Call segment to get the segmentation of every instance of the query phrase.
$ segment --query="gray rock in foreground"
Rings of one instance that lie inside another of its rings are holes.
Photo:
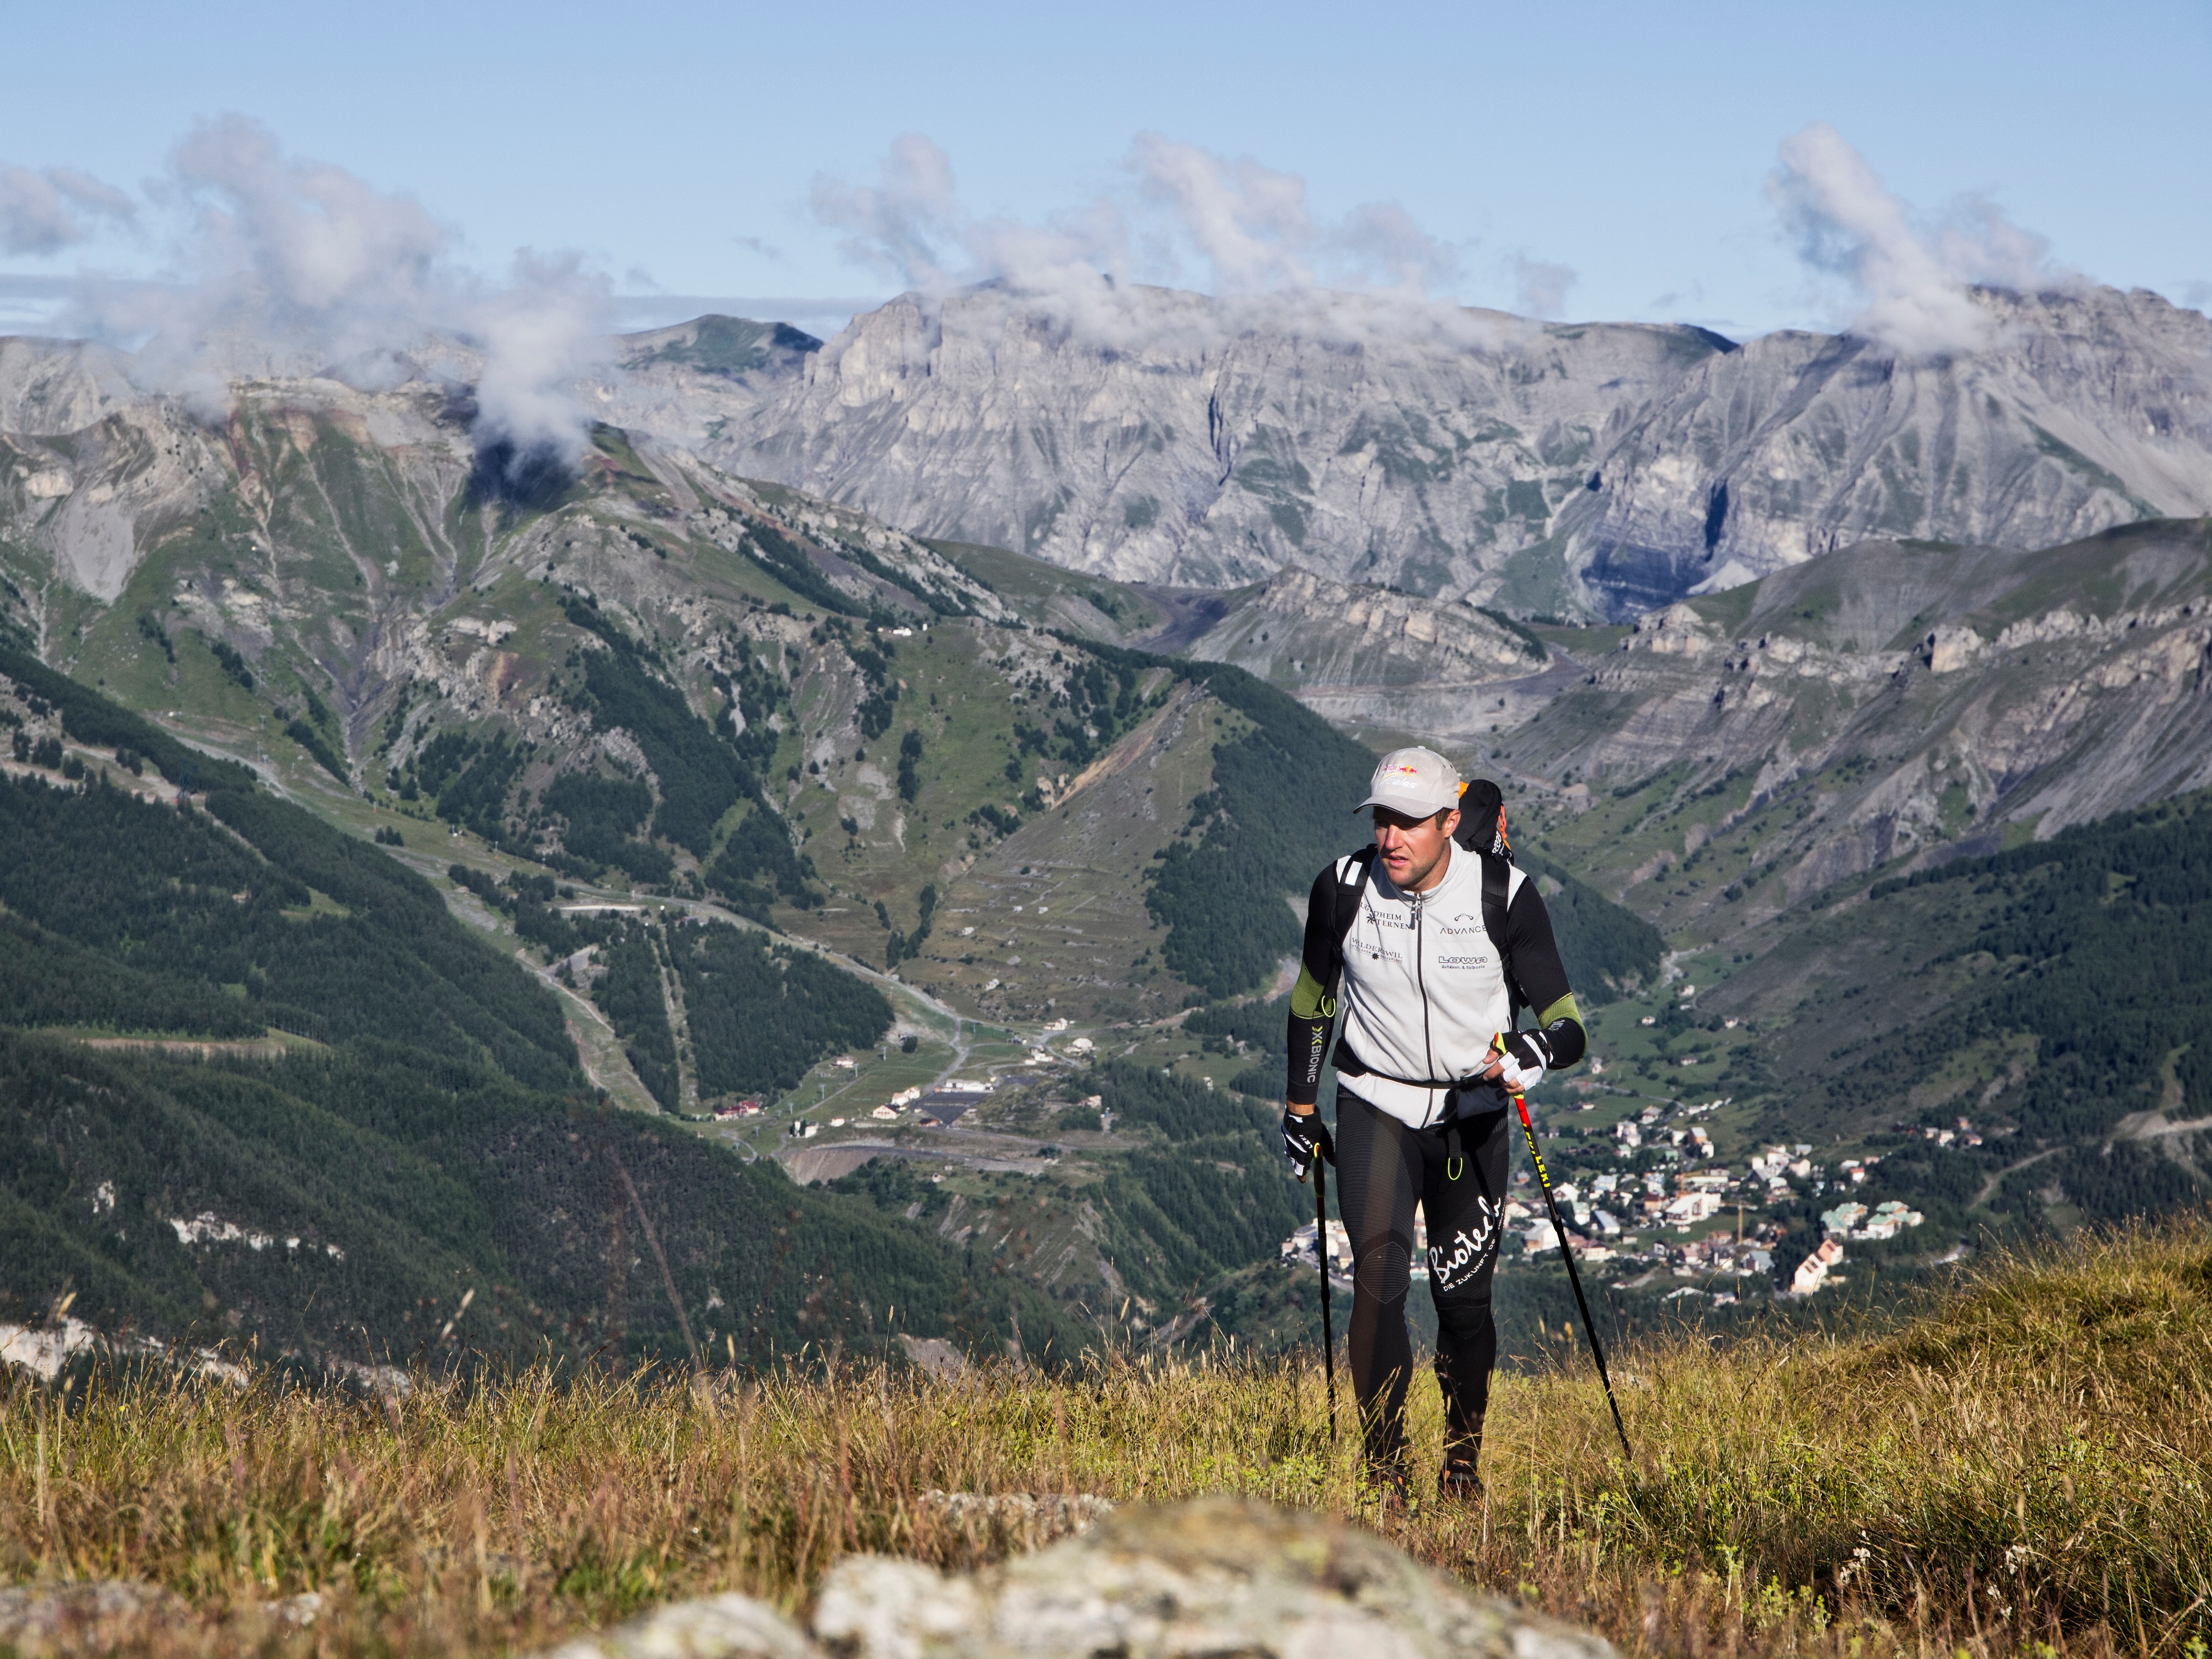
[[[61,1650],[100,1650],[143,1635],[157,1622],[172,1624],[190,1618],[190,1609],[179,1597],[164,1587],[141,1580],[114,1579],[55,1585],[27,1585],[0,1589],[0,1650],[28,1656]]]
[[[665,1605],[611,1630],[571,1641],[544,1655],[540,1659],[822,1659],[821,1650],[794,1625],[762,1601],[741,1594],[732,1593]]]
[[[922,1495],[922,1508],[957,1523],[970,1523],[1005,1530],[1025,1549],[1035,1549],[1062,1537],[1086,1532],[1116,1510],[1112,1501],[1091,1495],[1030,1494],[984,1494],[931,1491]]]
[[[865,1659],[1082,1659],[1102,1651],[1140,1656],[1226,1652],[1293,1659],[1351,1654],[1389,1659],[1482,1656],[1486,1659],[1613,1659],[1604,1639],[1464,1589],[1367,1531],[1309,1512],[1222,1498],[1125,1513],[1101,1522],[1085,1534],[970,1578],[947,1577],[914,1562],[860,1557],[838,1565],[824,1582],[814,1624],[817,1638]]]
[[[866,1555],[842,1561],[823,1582],[811,1639],[765,1605],[735,1594],[669,1606],[599,1636],[571,1642],[544,1659],[1085,1659],[1109,1653],[1131,1659],[1230,1653],[1247,1659],[1616,1659],[1604,1638],[1461,1586],[1365,1530],[1320,1515],[1230,1498],[1118,1513],[1080,1535],[975,1576],[949,1576],[910,1560]]]

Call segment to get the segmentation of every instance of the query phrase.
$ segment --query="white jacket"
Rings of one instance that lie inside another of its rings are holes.
[[[1378,859],[1343,948],[1343,972],[1339,994],[1341,1038],[1370,1073],[1352,1077],[1339,1072],[1339,1086],[1413,1127],[1429,1127],[1444,1117],[1449,1085],[1487,1068],[1492,1037],[1510,1024],[1511,1007],[1502,958],[1483,921],[1481,859],[1453,847],[1444,879],[1422,895],[1406,894],[1393,884]],[[1510,910],[1528,876],[1517,867],[1510,867],[1505,907]],[[1348,859],[1338,866],[1338,880],[1347,878]]]

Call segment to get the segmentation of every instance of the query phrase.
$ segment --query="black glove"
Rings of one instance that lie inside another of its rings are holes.
[[[1317,1110],[1301,1115],[1285,1108],[1282,1126],[1284,1151],[1299,1180],[1304,1180],[1317,1153],[1333,1164],[1335,1161],[1335,1152],[1330,1133]]]

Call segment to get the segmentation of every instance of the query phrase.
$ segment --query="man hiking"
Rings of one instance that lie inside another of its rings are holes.
[[[1462,779],[1449,760],[1422,746],[1385,756],[1358,810],[1372,809],[1374,844],[1321,872],[1310,899],[1302,970],[1291,995],[1284,1149],[1302,1177],[1317,1152],[1335,1156],[1340,1208],[1354,1251],[1354,1298],[1347,1350],[1363,1425],[1365,1470],[1389,1500],[1410,1497],[1404,1418],[1413,1359],[1405,1314],[1417,1202],[1425,1209],[1429,1274],[1439,1327],[1435,1364],[1448,1414],[1439,1491],[1447,1498],[1479,1498],[1477,1465],[1497,1340],[1491,1299],[1509,1168],[1509,1096],[1582,1059],[1587,1040],[1537,884],[1510,863],[1496,788],[1478,783],[1467,796],[1490,821],[1462,824]],[[1341,1013],[1334,1146],[1316,1109],[1331,1023]],[[1537,1010],[1537,1029],[1516,1031],[1518,1006]]]

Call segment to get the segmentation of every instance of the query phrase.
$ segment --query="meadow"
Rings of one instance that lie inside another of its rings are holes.
[[[1553,1360],[1501,1376],[1490,1417],[1486,1503],[1382,1513],[1359,1488],[1348,1418],[1331,1443],[1318,1355],[1256,1360],[1227,1347],[1182,1359],[1100,1356],[1057,1370],[990,1364],[949,1376],[807,1354],[775,1374],[520,1370],[494,1377],[417,1377],[381,1397],[296,1385],[268,1370],[244,1387],[169,1372],[68,1373],[57,1387],[16,1372],[0,1391],[0,1583],[143,1577],[177,1591],[198,1611],[143,1639],[150,1652],[365,1654],[527,1650],[660,1599],[738,1588],[800,1613],[829,1565],[856,1550],[902,1553],[951,1570],[991,1560],[1024,1543],[987,1518],[950,1519],[930,1492],[1091,1493],[1137,1504],[1225,1490],[1356,1516],[1437,1568],[1601,1629],[1627,1655],[2204,1653],[2212,1613],[2212,1218],[2203,1212],[1986,1260],[1884,1328],[1816,1335],[1644,1340],[1613,1359],[1635,1462],[1624,1467],[1585,1355],[1553,1334]],[[1433,1382],[1422,1380],[1419,1437],[1432,1468],[1439,1429]],[[313,1590],[323,1601],[311,1624],[274,1617],[278,1601]]]

